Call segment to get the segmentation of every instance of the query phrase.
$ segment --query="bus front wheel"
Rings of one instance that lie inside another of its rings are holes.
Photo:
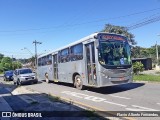
[[[82,79],[80,75],[77,75],[75,76],[74,85],[77,89],[82,90],[83,88],[83,84]]]

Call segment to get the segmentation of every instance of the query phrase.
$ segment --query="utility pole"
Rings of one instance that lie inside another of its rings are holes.
[[[39,42],[35,40],[34,42],[33,40],[33,44],[35,44],[35,70],[37,67],[37,44],[42,44],[42,42]]]
[[[158,64],[158,57],[159,59],[158,55],[158,51],[157,40],[156,42],[156,50],[157,62],[157,66]]]
[[[159,62],[159,58],[158,53],[159,55],[158,50],[158,45],[156,40],[156,53],[157,59],[156,70],[160,70]],[[158,36],[160,36],[159,34]]]

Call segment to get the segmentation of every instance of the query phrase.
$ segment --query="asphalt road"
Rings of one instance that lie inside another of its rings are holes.
[[[59,83],[52,83],[48,84],[44,82],[43,82],[36,85],[25,86],[27,87],[36,91],[37,91],[54,95],[65,99],[70,100],[76,103],[91,107],[96,110],[103,111],[160,111],[160,84],[146,83],[134,83],[122,85],[108,87],[98,88],[86,88],[86,90],[78,90],[74,88],[73,88],[71,84]],[[150,116],[149,120],[152,119],[158,119],[156,118],[151,118]]]
[[[160,84],[148,83],[133,83],[121,85],[107,87],[99,88],[92,88],[88,87],[84,90],[78,90],[75,88],[73,88],[71,84],[61,83],[54,83],[52,82],[48,84],[44,82],[39,82],[38,84],[30,85],[24,85],[23,87],[27,89],[31,89],[35,91],[37,91],[41,93],[45,93],[60,97],[60,98],[68,100],[76,104],[83,105],[81,106],[91,107],[96,110],[103,111],[152,111],[154,112],[159,111],[160,114]],[[160,117],[152,117],[148,118],[148,117],[144,119],[152,120],[151,119],[157,120],[160,119]],[[134,116],[134,119],[141,119],[139,118],[135,118]]]
[[[55,98],[44,93],[42,93],[27,89],[23,86],[19,87],[17,87],[10,82],[4,82],[3,79],[0,78],[0,120],[76,120],[89,120],[94,119],[99,120],[103,120],[105,119],[94,114],[89,113],[84,111],[85,109],[82,108],[66,102],[65,101],[61,101],[57,98]],[[22,117],[25,115],[27,117]],[[14,113],[17,112],[19,113]]]
[[[146,83],[134,83],[122,85],[108,87],[98,88],[88,88],[85,90],[78,90],[74,88],[73,88],[71,84],[57,83],[52,83],[48,84],[44,82],[34,85],[24,86],[40,92],[47,93],[59,96],[65,98],[70,99],[74,101],[78,101],[88,105],[93,106],[102,110],[106,111],[118,111],[135,110],[139,110],[144,111],[142,110],[155,111],[160,111],[160,84]]]

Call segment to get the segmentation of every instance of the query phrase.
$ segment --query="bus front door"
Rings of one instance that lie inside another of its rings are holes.
[[[54,77],[54,81],[57,82],[58,82],[58,55],[56,54],[54,55],[53,56],[53,71],[54,75],[53,73]]]
[[[85,45],[86,58],[87,68],[88,84],[91,85],[96,85],[97,83],[96,71],[95,56],[95,51],[94,42],[90,43]]]

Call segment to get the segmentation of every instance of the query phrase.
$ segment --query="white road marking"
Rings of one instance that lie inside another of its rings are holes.
[[[132,105],[132,107],[131,108],[127,108],[127,105],[125,105],[113,102],[107,101],[106,99],[98,97],[86,95],[86,94],[79,93],[75,92],[68,91],[65,91],[61,92],[61,93],[65,94],[79,98],[87,100],[94,102],[102,102],[110,104],[119,106],[124,107],[125,107],[126,110],[135,111],[160,111],[155,109],[139,106],[137,105]],[[116,97],[122,98],[125,99],[130,99],[132,98],[128,98],[117,96],[113,96]]]
[[[98,97],[90,96],[86,97],[83,99],[90,100],[96,102],[102,102],[106,100],[106,99]]]
[[[112,102],[107,101],[103,101],[106,103],[116,105],[123,107],[127,107],[128,106],[124,105]]]
[[[159,105],[160,105],[160,103],[156,103]]]
[[[78,95],[74,93],[76,92],[67,91],[62,91],[64,92],[60,92],[62,93],[73,96],[79,98],[84,98],[82,96],[78,96]]]
[[[145,110],[133,108],[126,108],[126,110],[131,111],[145,111]]]
[[[60,92],[62,93],[73,96],[75,97],[84,99],[89,100],[96,102],[101,102],[106,100],[106,99],[98,97],[86,95],[86,94],[79,93],[68,91],[62,91],[64,92]]]
[[[63,91],[62,93],[73,96],[75,97],[84,99],[89,100],[95,102],[104,102],[110,104],[117,105],[122,107],[126,107],[128,106],[124,105],[121,104],[108,101],[106,101],[106,99],[98,97],[86,95],[86,94],[79,93],[68,91]]]
[[[128,99],[128,100],[132,98],[123,97],[114,95],[110,95],[110,96],[123,99]]]
[[[160,111],[155,109],[143,107],[141,106],[133,105],[131,106],[135,108],[126,108],[126,110],[135,111]]]

